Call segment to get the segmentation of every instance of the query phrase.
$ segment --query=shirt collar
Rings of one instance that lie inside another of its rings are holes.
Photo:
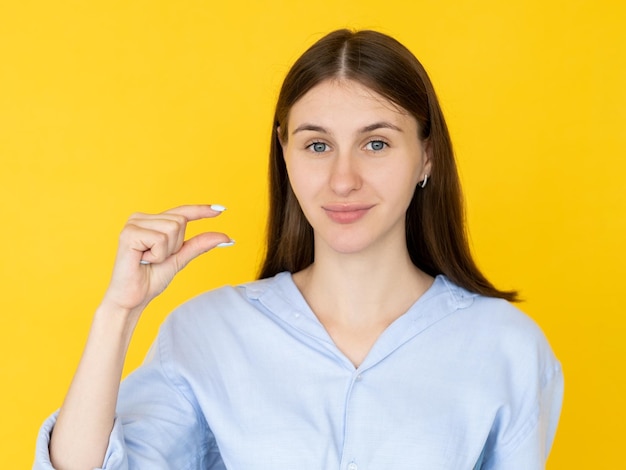
[[[460,309],[464,309],[470,306],[477,294],[472,293],[458,286],[443,275],[438,275],[429,289],[410,307],[408,311],[391,324],[382,334],[359,369],[370,367],[386,357],[403,344],[449,315]],[[243,285],[247,297],[252,301],[258,301],[274,316],[308,336],[314,338],[330,347],[334,347],[332,340],[309,306],[294,282],[290,272],[282,272],[273,277]]]

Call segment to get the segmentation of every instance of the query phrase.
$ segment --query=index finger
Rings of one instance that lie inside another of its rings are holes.
[[[163,212],[163,214],[172,214],[182,216],[189,221],[198,220],[205,218],[215,217],[227,209],[223,206],[218,204],[212,204],[210,205],[183,205]]]

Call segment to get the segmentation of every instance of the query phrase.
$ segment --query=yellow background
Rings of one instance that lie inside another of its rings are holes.
[[[158,211],[184,203],[222,203],[229,208],[218,220],[198,223],[193,230],[220,228],[237,240],[236,247],[215,251],[190,265],[144,315],[129,353],[127,370],[137,367],[166,313],[190,296],[225,283],[238,283],[254,278],[261,254],[266,206],[266,159],[272,109],[281,80],[292,61],[322,34],[338,27],[374,28],[398,37],[424,62],[438,90],[453,136],[465,187],[472,244],[481,266],[498,286],[519,288],[527,301],[520,306],[542,326],[564,367],[567,395],[549,469],[618,468],[623,462],[626,383],[624,361],[626,354],[624,301],[626,220],[626,71],[625,8],[622,0],[410,1],[271,0],[262,2],[160,1],[4,1],[0,7],[0,287],[0,358],[1,386],[0,468],[30,468],[38,426],[61,402],[82,349],[92,313],[107,284],[119,231],[131,211]]]

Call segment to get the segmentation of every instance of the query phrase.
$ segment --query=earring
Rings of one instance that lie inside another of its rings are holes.
[[[428,174],[426,174],[423,180],[419,185],[421,188],[425,188],[426,185],[428,180]]]

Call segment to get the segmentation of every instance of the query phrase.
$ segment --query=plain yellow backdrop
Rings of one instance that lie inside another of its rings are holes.
[[[336,27],[373,28],[394,35],[414,52],[429,70],[449,121],[466,193],[468,220],[474,252],[487,275],[501,288],[519,288],[526,301],[520,306],[541,325],[563,365],[566,378],[566,399],[549,469],[618,468],[623,459],[626,340],[623,306],[626,258],[622,246],[626,239],[626,76],[625,3],[617,0],[411,1],[345,0],[237,2],[180,1],[20,1],[0,4],[0,260],[0,358],[1,386],[0,468],[30,468],[38,426],[61,402],[79,357],[94,310],[106,286],[120,228],[132,211],[158,211],[184,203],[221,203],[229,208],[218,220],[198,223],[191,230],[223,230],[238,241],[235,247],[215,251],[190,265],[147,311],[132,342],[126,372],[138,366],[165,315],[185,299],[209,288],[253,279],[261,256],[266,207],[266,162],[272,110],[280,82],[293,60],[316,39]]]

